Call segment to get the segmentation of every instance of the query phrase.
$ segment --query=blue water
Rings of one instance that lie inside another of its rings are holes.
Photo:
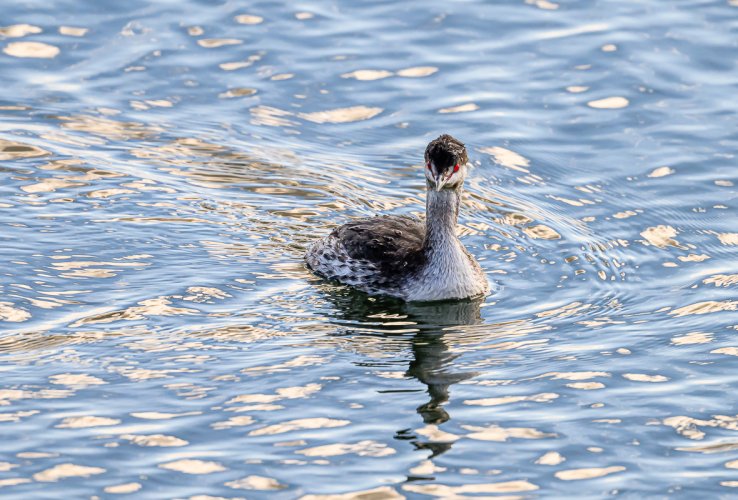
[[[738,3],[731,1],[302,2],[104,1],[9,1],[0,5],[0,228],[0,495],[17,498],[204,498],[359,498],[647,496],[729,497],[738,485],[738,407],[735,401],[738,318],[738,221],[736,205]],[[301,263],[305,246],[349,219],[380,213],[424,213],[422,166],[424,144],[443,132],[465,141],[473,164],[460,217],[461,239],[482,265],[497,291],[482,301],[411,306],[369,297],[315,279]]]

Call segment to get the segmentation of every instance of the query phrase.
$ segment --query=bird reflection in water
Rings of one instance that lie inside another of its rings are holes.
[[[345,293],[331,294],[329,300],[337,307],[335,321],[345,326],[363,330],[369,329],[374,332],[396,338],[400,335],[407,339],[413,355],[405,375],[416,379],[425,385],[430,399],[419,406],[417,411],[425,424],[439,425],[452,418],[444,408],[450,397],[450,387],[454,384],[475,376],[476,372],[464,371],[455,371],[455,360],[461,355],[453,349],[455,340],[460,333],[458,327],[482,323],[480,308],[485,298],[425,303],[410,303],[384,298],[371,298],[360,292],[346,290]],[[410,429],[404,429],[397,432],[395,438],[410,441],[419,449],[429,449],[435,457],[451,448],[451,442],[438,442],[431,439],[424,441]]]

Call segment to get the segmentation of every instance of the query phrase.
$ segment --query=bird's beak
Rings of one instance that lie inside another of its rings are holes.
[[[449,177],[445,177],[441,174],[438,174],[435,178],[435,182],[436,190],[437,192],[441,190],[446,183],[448,181]]]

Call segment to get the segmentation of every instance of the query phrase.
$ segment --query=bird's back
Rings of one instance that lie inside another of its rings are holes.
[[[381,216],[350,222],[333,230],[330,235],[314,243],[308,250],[306,257],[307,264],[311,269],[327,278],[351,285],[370,293],[380,293],[388,295],[401,296],[403,283],[412,277],[423,261],[422,247],[425,236],[425,225],[417,218],[406,216]]]

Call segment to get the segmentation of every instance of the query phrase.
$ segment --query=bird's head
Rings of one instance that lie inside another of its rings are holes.
[[[466,173],[468,158],[464,144],[447,134],[443,134],[428,144],[425,153],[425,175],[428,182],[428,188],[438,191],[442,189],[458,189],[462,186]]]

